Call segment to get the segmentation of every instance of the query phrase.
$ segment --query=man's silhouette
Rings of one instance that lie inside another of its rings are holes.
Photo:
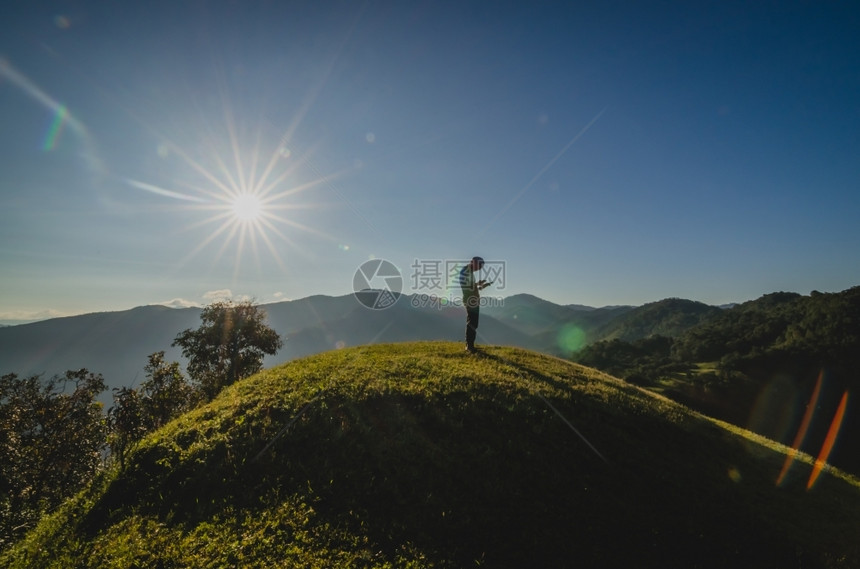
[[[466,309],[467,316],[466,325],[466,351],[473,353],[477,351],[475,347],[476,331],[479,323],[480,291],[491,284],[483,280],[475,282],[475,272],[481,270],[484,265],[484,260],[480,257],[473,257],[471,261],[462,268],[459,274],[459,279],[463,297],[463,304]]]

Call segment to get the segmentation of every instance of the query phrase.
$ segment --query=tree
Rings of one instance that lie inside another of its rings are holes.
[[[107,427],[101,404],[95,399],[106,388],[103,376],[81,369],[43,382],[39,376],[20,378],[15,374],[0,376],[0,548],[6,546],[40,518],[83,487],[103,465],[103,454],[107,441]]]
[[[212,399],[222,388],[261,370],[264,355],[274,355],[282,345],[281,337],[264,322],[266,316],[264,310],[248,301],[237,302],[223,301],[214,303],[204,308],[201,314],[202,325],[196,330],[187,329],[177,336],[172,345],[182,347],[182,353],[189,361],[187,368],[190,376],[199,386],[205,399]]]
[[[120,468],[124,468],[126,456],[136,443],[148,433],[158,429],[174,418],[193,408],[199,400],[198,394],[181,373],[179,363],[175,362],[166,363],[164,350],[150,355],[145,370],[147,378],[141,385],[140,390],[129,387],[115,388],[113,392],[114,405],[108,410],[108,423],[110,430],[109,444],[112,454],[120,463]]]
[[[148,364],[144,367],[147,378],[141,385],[141,404],[143,421],[147,431],[158,429],[169,421],[194,407],[197,401],[197,395],[194,389],[186,380],[182,373],[178,362],[167,363],[164,358],[165,352],[161,351],[150,355]]]
[[[113,388],[113,396],[114,404],[108,411],[107,417],[110,434],[108,439],[112,456],[120,462],[120,468],[124,468],[126,456],[131,449],[146,433],[146,428],[144,424],[140,393],[134,389],[129,387]]]

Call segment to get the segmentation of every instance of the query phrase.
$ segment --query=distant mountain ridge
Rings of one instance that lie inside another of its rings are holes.
[[[104,376],[110,388],[132,385],[141,380],[147,355],[164,350],[168,361],[184,361],[178,348],[171,347],[172,340],[183,330],[200,326],[200,308],[170,308],[158,305],[148,305],[124,311],[92,313],[0,328],[0,374],[15,373],[21,376],[36,374],[51,376],[72,369],[86,368]],[[265,360],[265,365],[270,366],[314,353],[363,344],[412,340],[458,340],[463,335],[464,317],[457,307],[414,308],[409,297],[402,298],[392,307],[385,310],[371,310],[361,305],[352,295],[332,296],[316,295],[301,299],[264,305],[268,324],[285,338],[284,346],[278,354]],[[527,334],[486,314],[482,316],[481,342],[535,348],[537,343]]]
[[[504,305],[499,307],[488,307],[482,311],[488,314],[500,321],[515,327],[529,334],[542,334],[552,330],[563,324],[574,322],[590,330],[606,323],[619,314],[635,308],[630,306],[603,308],[596,308],[579,305],[559,305],[529,294],[518,294],[504,299]]]
[[[200,308],[174,309],[161,306],[143,306],[124,311],[95,313],[53,319],[7,327],[0,329],[0,374],[16,373],[20,376],[35,374],[53,375],[62,373],[67,370],[85,368],[104,375],[109,385],[115,387],[133,384],[142,378],[145,361],[138,358],[164,349],[167,359],[176,360],[182,355],[179,349],[169,346],[174,336],[186,328],[199,326]]]
[[[199,327],[200,308],[170,308],[158,305],[148,305],[124,311],[92,313],[0,328],[0,373],[55,375],[73,369],[85,368],[103,375],[110,387],[133,385],[141,378],[148,354],[164,350],[168,361],[183,361],[180,350],[170,346],[173,340],[182,330]],[[420,340],[461,340],[465,323],[461,307],[446,305],[422,305],[416,296],[404,295],[393,307],[383,310],[371,310],[361,305],[352,294],[339,296],[315,295],[300,299],[263,305],[269,325],[285,338],[284,346],[278,354],[265,360],[266,367],[300,357],[338,348],[374,343]],[[577,305],[558,305],[527,293],[503,298],[503,305],[482,308],[478,343],[520,346],[559,355],[568,355],[558,344],[558,334],[573,327],[582,332],[587,344],[618,332],[612,324],[617,321],[630,329],[629,321],[618,320],[620,316],[634,317],[639,310],[648,310],[642,318],[674,319],[671,308],[658,313],[651,309],[627,306],[596,308]],[[663,324],[654,323],[652,328],[663,329]],[[643,334],[649,326],[640,325]]]
[[[676,298],[672,298],[646,304],[621,315],[601,327],[597,332],[597,336],[602,340],[620,339],[628,341],[632,341],[658,335],[676,337],[697,326],[715,319],[723,313],[723,309],[694,301]]]

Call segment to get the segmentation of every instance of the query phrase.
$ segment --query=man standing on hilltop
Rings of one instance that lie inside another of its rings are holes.
[[[473,354],[477,352],[475,346],[476,332],[479,321],[480,295],[480,290],[492,284],[483,280],[475,281],[475,272],[481,270],[484,265],[484,260],[480,257],[475,256],[460,271],[459,276],[459,280],[463,296],[463,304],[466,309],[467,316],[466,323],[466,351]]]

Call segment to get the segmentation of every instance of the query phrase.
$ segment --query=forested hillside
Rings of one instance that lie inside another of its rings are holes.
[[[856,417],[860,407],[855,399],[846,395],[860,390],[860,286],[838,293],[812,293],[808,296],[783,292],[773,293],[733,307],[675,337],[656,336],[628,342],[621,340],[604,341],[588,346],[575,356],[576,360],[665,393],[715,416],[750,427],[790,445],[820,376],[822,381],[815,407],[821,409],[812,422],[808,438],[809,450],[820,444],[842,399],[846,397],[846,413],[831,460],[847,469],[860,472],[860,458],[850,450],[860,444],[860,424]]]
[[[673,337],[680,335],[695,327],[713,320],[724,313],[722,309],[699,302],[676,298],[672,298],[646,304],[622,315],[598,329],[596,335],[601,339],[608,340],[617,339],[632,341],[657,335]]]

